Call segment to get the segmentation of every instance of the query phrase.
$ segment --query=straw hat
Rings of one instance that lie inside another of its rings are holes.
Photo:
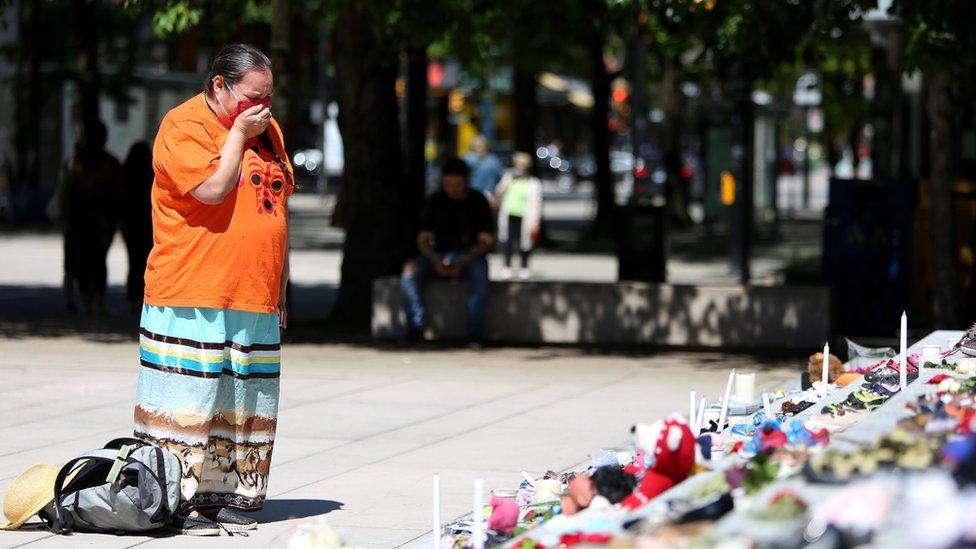
[[[59,472],[59,467],[47,463],[34,465],[19,475],[11,484],[4,496],[3,505],[3,511],[6,521],[0,524],[0,530],[13,530],[19,528],[29,519],[40,511],[54,499],[54,489],[55,481]]]

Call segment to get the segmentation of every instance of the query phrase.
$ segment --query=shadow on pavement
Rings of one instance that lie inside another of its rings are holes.
[[[329,500],[301,499],[267,499],[262,510],[247,514],[262,524],[312,517],[326,514],[337,510],[341,510],[344,504],[340,502]]]
[[[45,338],[78,337],[97,342],[114,342],[137,341],[140,316],[138,311],[132,312],[126,299],[124,286],[113,285],[108,288],[105,300],[106,312],[102,315],[67,312],[62,288],[57,286],[44,286],[0,285],[0,337],[14,338],[40,337]],[[291,287],[290,325],[295,327],[283,332],[285,341],[295,341],[288,336],[294,331],[301,342],[325,343],[346,340],[344,335],[333,336],[332,331],[324,322],[334,302],[337,289],[333,284],[299,285]]]

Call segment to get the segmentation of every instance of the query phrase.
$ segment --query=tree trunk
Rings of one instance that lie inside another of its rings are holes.
[[[366,3],[356,3],[347,8],[338,19],[332,34],[336,81],[336,97],[339,107],[338,123],[344,142],[345,169],[337,206],[338,221],[345,229],[340,289],[330,320],[334,326],[355,331],[368,330],[370,321],[373,280],[378,277],[398,274],[407,255],[403,245],[405,209],[403,202],[399,121],[395,85],[398,74],[398,52]]]
[[[407,76],[405,101],[406,109],[405,169],[405,201],[407,214],[405,236],[407,240],[404,245],[406,249],[413,250],[415,245],[415,235],[419,227],[419,218],[425,196],[426,186],[426,172],[425,147],[427,128],[427,75],[428,61],[425,47],[409,47],[407,54]]]
[[[100,119],[99,102],[100,83],[98,46],[98,23],[96,15],[99,3],[86,0],[74,0],[75,27],[79,34],[79,67],[77,79],[79,87],[81,106],[81,120],[86,123]]]
[[[951,78],[947,73],[933,73],[928,80],[927,107],[930,120],[930,165],[933,247],[933,316],[935,328],[957,328],[957,286],[958,282],[954,225],[953,218],[950,158],[952,144],[951,139],[951,128],[953,113],[950,94]]]
[[[12,221],[16,223],[23,221],[22,195],[28,192],[27,188],[38,186],[41,165],[40,150],[41,107],[43,103],[42,93],[43,89],[40,72],[41,56],[39,48],[41,41],[41,29],[40,18],[41,0],[26,0],[19,3],[22,34],[22,48],[18,48],[18,60],[17,83],[14,88],[17,99],[15,147],[16,155],[11,202]]]
[[[606,70],[603,53],[605,42],[605,35],[599,23],[595,20],[591,27],[588,52],[590,61],[591,91],[594,102],[591,115],[592,150],[596,166],[596,170],[593,183],[596,191],[597,211],[594,226],[595,236],[611,236],[614,231],[614,211],[616,207],[609,153],[610,145],[610,134],[608,126],[610,93],[610,78]]]
[[[514,85],[515,138],[515,150],[529,153],[534,157],[536,146],[535,136],[537,103],[536,98],[536,86],[535,71],[517,64],[515,68]]]
[[[684,125],[683,95],[680,88],[682,79],[681,67],[678,60],[664,54],[662,65],[663,70],[661,86],[662,90],[661,106],[665,116],[662,126],[662,142],[664,164],[667,175],[667,199],[670,221],[683,227],[691,224],[687,209],[688,199],[688,189],[680,174],[682,164],[681,151],[681,132]]]
[[[750,263],[754,204],[753,200],[754,178],[754,105],[751,97],[752,87],[752,75],[745,63],[737,62],[733,68],[730,84],[730,94],[734,104],[732,115],[732,137],[731,160],[732,174],[735,179],[735,197],[731,213],[731,265],[741,284],[749,284],[751,277]]]
[[[282,125],[285,136],[297,136],[292,107],[293,92],[291,51],[291,17],[290,0],[272,0],[272,8],[270,44],[270,50],[272,65],[274,69],[274,113],[276,118]]]

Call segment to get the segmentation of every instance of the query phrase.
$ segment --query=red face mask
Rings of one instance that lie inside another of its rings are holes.
[[[272,98],[269,96],[263,99],[253,100],[245,98],[243,100],[239,98],[230,86],[226,86],[226,88],[234,97],[237,100],[238,104],[236,112],[232,113],[226,110],[226,109],[215,93],[214,96],[217,100],[225,114],[229,119],[231,126],[234,121],[241,113],[250,108],[259,105],[265,108],[270,108],[272,104]]]

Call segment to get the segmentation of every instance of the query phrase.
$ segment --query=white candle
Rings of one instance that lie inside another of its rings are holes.
[[[769,397],[768,393],[762,393],[762,400],[765,413],[768,419],[772,419],[773,415]]]
[[[690,429],[694,429],[694,427],[697,423],[696,418],[696,408],[697,404],[696,397],[696,392],[693,388],[690,392],[690,406],[688,420],[688,424]]]
[[[700,401],[696,418],[695,434],[696,438],[700,435],[702,430],[704,426],[704,420],[706,404],[706,396],[702,394]]]
[[[439,475],[433,475],[433,519],[432,517],[433,545],[433,549],[440,549],[441,527],[441,519],[440,490]]]
[[[901,360],[899,374],[900,386],[903,390],[907,385],[907,314],[903,311],[900,324],[900,348]]]
[[[826,398],[828,389],[827,389],[829,374],[829,342],[825,342],[823,350],[822,372],[821,381],[821,399]]]
[[[485,534],[484,536],[485,529],[483,511],[483,499],[484,481],[481,477],[474,480],[473,507],[473,515],[474,523],[472,533],[472,547],[475,549],[484,549]]]
[[[728,410],[730,398],[735,376],[735,371],[733,368],[729,375],[722,403],[717,432],[721,432],[724,428]]]

